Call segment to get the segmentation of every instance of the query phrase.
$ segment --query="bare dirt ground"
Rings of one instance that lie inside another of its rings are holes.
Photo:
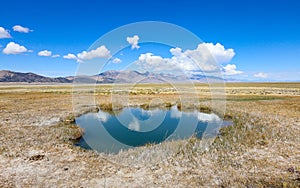
[[[82,149],[73,145],[72,140],[79,138],[83,131],[72,123],[72,118],[84,111],[74,111],[72,103],[72,85],[11,85],[5,84],[0,86],[0,187],[300,187],[300,83],[257,83],[251,84],[243,83],[227,84],[226,91],[227,96],[226,113],[233,117],[234,125],[222,129],[219,135],[207,151],[201,150],[202,141],[192,138],[188,140],[172,142],[166,142],[158,145],[142,147],[123,151],[116,155],[110,155]],[[179,101],[175,91],[163,85],[141,85],[130,94],[130,100],[132,104],[145,104],[158,97],[164,102],[173,104]],[[96,87],[96,104],[109,104],[111,99],[111,85],[105,85]],[[197,90],[201,93],[198,97],[202,105],[210,106],[210,89],[204,85],[198,85]],[[195,96],[190,95],[191,100],[195,100]]]

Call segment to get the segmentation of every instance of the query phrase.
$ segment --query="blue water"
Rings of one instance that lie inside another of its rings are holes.
[[[157,144],[165,141],[172,140],[185,139],[194,135],[199,138],[202,138],[204,132],[215,133],[219,130],[219,128],[230,123],[222,121],[216,114],[207,114],[196,111],[190,112],[183,112],[178,110],[176,106],[175,106],[170,109],[166,110],[159,109],[145,110],[141,108],[125,108],[120,112],[113,114],[108,113],[100,110],[98,113],[88,113],[76,118],[76,124],[83,128],[85,131],[84,135],[76,145],[80,146],[86,149],[93,149],[100,152],[111,153],[116,153],[121,150],[125,150],[132,147],[142,146],[146,144]]]

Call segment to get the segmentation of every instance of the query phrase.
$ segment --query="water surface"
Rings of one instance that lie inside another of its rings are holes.
[[[121,150],[127,149],[133,147],[142,146],[148,144],[157,144],[164,141],[171,140],[185,139],[194,135],[199,138],[203,138],[203,133],[210,134],[215,134],[219,129],[221,127],[230,123],[222,121],[217,115],[198,112],[199,111],[185,112],[179,111],[176,106],[169,109],[157,109],[145,110],[141,108],[124,108],[123,110],[116,113],[110,113],[102,111],[95,113],[88,113],[76,118],[76,124],[85,129],[85,133],[81,139],[76,145],[80,146],[87,149],[93,149],[101,152],[112,153],[116,153]]]

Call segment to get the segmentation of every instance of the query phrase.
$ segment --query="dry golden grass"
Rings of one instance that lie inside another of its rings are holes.
[[[150,145],[121,152],[116,155],[110,155],[84,150],[73,145],[73,141],[79,138],[83,130],[73,124],[74,117],[91,109],[77,109],[73,112],[72,97],[72,86],[66,85],[58,86],[0,85],[0,187],[125,187],[224,187],[300,187],[300,83],[229,83],[226,88],[227,98],[227,115],[234,118],[235,125],[221,129],[220,135],[216,138],[208,151],[201,149],[204,143],[194,138],[182,141],[167,142],[157,145]],[[134,87],[129,96],[130,105],[146,105],[153,104],[153,99],[160,99],[166,107],[180,101],[180,97],[170,86],[145,84]],[[203,110],[209,110],[210,104],[209,88],[201,83],[196,88],[200,95],[196,96],[187,91],[185,95],[191,102],[200,101]],[[112,85],[96,86],[96,104],[105,108],[110,108]]]

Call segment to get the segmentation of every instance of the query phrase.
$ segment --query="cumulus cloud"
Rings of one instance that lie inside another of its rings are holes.
[[[78,59],[83,60],[88,60],[96,58],[110,58],[111,56],[110,51],[103,45],[94,50],[92,50],[88,52],[84,51],[80,53],[77,54]]]
[[[167,58],[163,58],[160,56],[156,56],[151,53],[147,53],[145,54],[141,54],[136,62],[136,64],[146,70],[160,71],[161,70],[167,70],[171,68],[172,71],[173,69],[170,65],[169,59]]]
[[[175,56],[171,58],[164,58],[160,56],[157,56],[151,53],[147,53],[145,54],[141,54],[136,62],[135,62],[137,66],[143,69],[143,70],[155,72],[170,71],[170,72],[175,71],[184,71],[191,70],[195,69],[195,68],[191,62],[191,60],[187,58],[186,59],[182,58],[175,57]]]
[[[268,74],[261,72],[254,74],[253,76],[257,78],[267,78],[268,76]]]
[[[234,64],[227,64],[227,65],[222,67],[225,75],[236,75],[244,73],[242,71],[238,71],[236,65]]]
[[[60,57],[60,55],[59,54],[55,54],[55,55],[50,56],[54,58]]]
[[[180,48],[171,48],[170,53],[172,54],[171,58],[164,58],[160,56],[157,56],[151,53],[141,54],[138,59],[135,63],[139,66],[146,70],[159,71],[173,70],[190,71],[200,70],[208,72],[219,71],[220,64],[229,62],[234,57],[235,53],[233,49],[225,49],[224,46],[219,43],[215,44],[209,43],[202,43],[197,46],[197,48],[192,50],[189,49],[184,51]],[[227,70],[227,73],[236,74],[241,72],[236,70],[231,66],[226,66],[224,70]]]
[[[34,31],[29,29],[29,28],[18,25],[14,25],[16,26],[13,26],[13,31],[24,33],[28,33]]]
[[[219,121],[221,120],[217,115],[213,114],[209,114],[198,112],[197,116],[199,121],[209,122],[214,121]]]
[[[97,118],[102,122],[104,123],[107,122],[108,118],[109,120],[109,115],[107,113],[100,111],[97,113]]]
[[[8,31],[9,30],[4,29],[6,28],[0,27],[0,38],[12,38]]]
[[[216,43],[215,45],[212,43],[202,43],[198,45],[197,51],[202,52],[202,53],[206,51],[206,48],[216,60],[219,63],[225,63],[230,62],[235,55],[235,54],[234,50],[230,48],[231,49],[225,49],[225,47],[219,43]]]
[[[78,58],[77,59],[76,55],[69,53],[68,54],[63,56],[64,59],[70,59],[77,60]]]
[[[112,62],[115,63],[121,63],[123,61],[121,59],[117,58],[115,58],[115,60],[114,58]]]
[[[128,128],[135,131],[140,131],[140,126],[139,121],[135,118],[134,117],[133,121],[128,124]]]
[[[40,56],[43,56],[48,57],[52,55],[52,52],[47,50],[45,50],[38,52],[39,57]]]
[[[29,50],[25,47],[13,42],[9,42],[3,50],[3,53],[6,54],[18,54],[26,52],[30,52],[30,50]]]
[[[139,36],[137,35],[132,36],[134,37],[127,37],[127,41],[131,46],[132,49],[139,49],[140,47],[139,45],[138,47]]]
[[[235,54],[234,50],[232,49],[225,49],[225,47],[219,43],[215,44],[211,43],[200,43],[197,48],[193,50],[186,50],[183,55],[190,57],[199,68],[204,71],[215,71],[219,68],[219,64],[226,63],[231,61]]]
[[[73,59],[78,61],[76,62],[82,62],[86,60],[90,60],[96,58],[110,58],[111,56],[110,51],[103,45],[97,48],[98,49],[93,50],[86,52],[88,51],[82,51],[82,52],[75,55],[71,53],[68,54],[63,56],[63,58],[68,59]]]

